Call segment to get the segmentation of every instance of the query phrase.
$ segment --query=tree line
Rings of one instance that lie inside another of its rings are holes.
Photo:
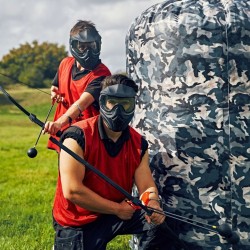
[[[23,83],[27,85],[32,88],[46,88],[51,86],[51,83],[55,75],[60,62],[64,57],[69,56],[64,45],[59,46],[57,43],[53,43],[45,42],[39,44],[37,40],[35,40],[31,43],[21,44],[18,48],[14,48],[10,50],[8,54],[4,56],[0,62],[0,85],[6,86],[17,83]]]

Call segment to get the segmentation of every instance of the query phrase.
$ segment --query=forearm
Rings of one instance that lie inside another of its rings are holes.
[[[86,209],[97,213],[108,214],[112,214],[116,215],[119,213],[119,209],[121,209],[120,203],[114,202],[110,200],[104,198],[99,195],[87,187],[86,186],[82,186],[75,189],[76,191],[72,190],[68,192],[67,199],[69,200],[76,205]]]
[[[137,186],[140,197],[143,193],[148,192],[150,193],[150,197],[158,198],[158,191],[155,183],[153,179],[151,171],[149,167],[149,158],[148,151],[146,151],[142,159],[140,164],[136,170],[135,175],[135,185]],[[142,177],[143,175],[143,179]]]
[[[84,92],[78,100],[74,102],[64,114],[64,115],[59,118],[56,122],[61,124],[62,127],[68,125],[72,119],[72,121],[73,121],[80,116],[85,109],[91,105],[94,101],[94,97],[90,94],[86,92]]]
[[[56,133],[67,125],[69,125],[70,126],[73,121],[78,117],[80,112],[79,112],[78,108],[74,105],[67,110],[65,114],[64,114],[55,121],[53,122],[47,121],[45,124],[44,129],[44,133],[50,133],[51,135],[55,135]]]
[[[77,104],[73,104],[63,115],[56,120],[56,124],[57,123],[61,125],[61,127],[63,127],[69,124],[76,119],[81,115],[81,113],[78,107],[78,106],[81,107]]]

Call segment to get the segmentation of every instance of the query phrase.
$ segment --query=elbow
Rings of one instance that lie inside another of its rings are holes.
[[[77,198],[77,194],[76,190],[69,188],[65,189],[63,189],[63,194],[64,198],[72,202],[72,203],[76,203],[75,202]]]

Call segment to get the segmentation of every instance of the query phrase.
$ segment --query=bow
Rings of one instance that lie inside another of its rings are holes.
[[[225,223],[219,226],[210,225],[172,213],[166,211],[162,211],[145,205],[147,202],[143,204],[141,200],[133,196],[112,180],[85,160],[64,145],[59,141],[53,137],[48,138],[58,146],[70,155],[76,160],[82,164],[88,169],[92,171],[120,192],[128,199],[131,206],[136,209],[141,209],[145,211],[149,216],[154,212],[165,215],[176,220],[184,222],[192,225],[198,227],[202,228],[211,232],[213,232],[223,237],[230,243],[234,245],[238,243],[240,239],[237,233],[233,231],[229,225]],[[46,125],[33,114],[29,112],[11,97],[9,93],[0,85],[0,89],[7,98],[15,105],[26,115],[28,116],[30,120],[42,128]],[[179,240],[179,238],[168,226],[165,221],[162,226],[163,229],[168,231],[177,241],[178,238],[179,243],[184,249],[188,249],[183,242]],[[60,136],[61,132],[60,130],[58,134]]]

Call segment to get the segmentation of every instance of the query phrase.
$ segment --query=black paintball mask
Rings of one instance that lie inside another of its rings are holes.
[[[101,91],[99,100],[100,106],[100,113],[105,122],[109,128],[113,131],[117,132],[125,130],[128,125],[132,119],[134,115],[135,105],[135,99],[136,93],[133,88],[122,84],[116,84],[107,87]]]
[[[80,64],[83,68],[91,70],[95,67],[99,59],[100,52],[101,48],[101,37],[98,32],[98,31],[92,28],[89,28],[82,31],[75,35],[71,36],[70,37],[70,51],[73,56]]]

